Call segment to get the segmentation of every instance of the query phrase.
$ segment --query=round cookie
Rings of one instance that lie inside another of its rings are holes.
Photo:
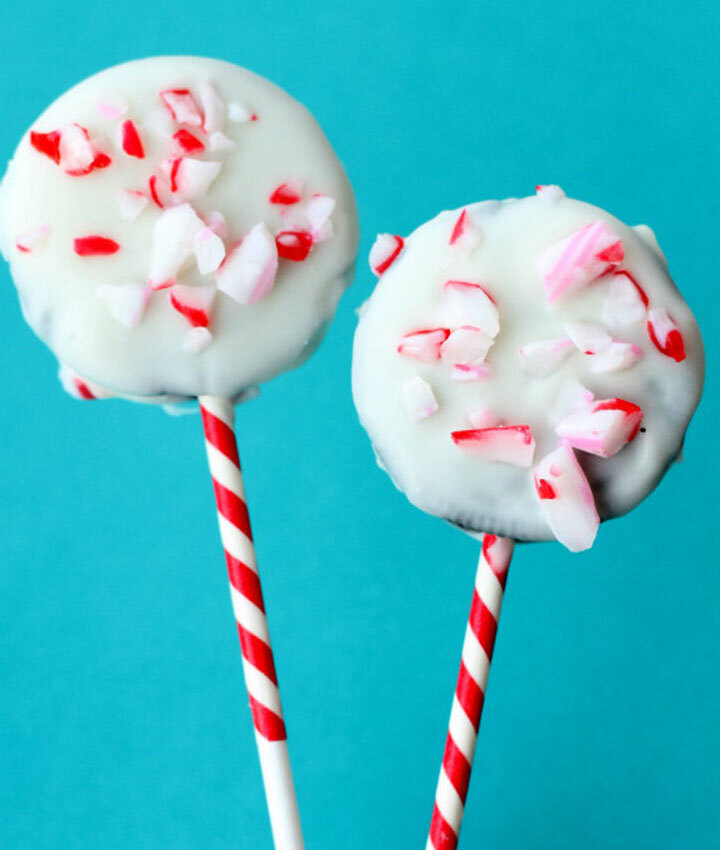
[[[361,313],[354,344],[353,393],[359,416],[374,446],[378,461],[414,505],[474,533],[488,532],[527,541],[556,538],[575,551],[591,546],[600,520],[625,514],[647,496],[680,453],[686,428],[701,396],[705,360],[697,324],[669,275],[666,261],[649,227],[629,227],[601,209],[566,197],[558,187],[539,187],[536,197],[477,203],[460,210],[442,212],[405,239],[383,233],[374,245],[369,262],[380,280]]]
[[[145,401],[163,401],[209,395],[232,398],[305,360],[319,342],[352,275],[358,237],[356,203],[344,170],[316,121],[303,106],[270,82],[230,63],[194,57],[161,57],[125,63],[88,78],[57,99],[33,124],[18,146],[0,188],[0,246],[10,266],[27,322],[60,359],[65,386],[95,390]]]

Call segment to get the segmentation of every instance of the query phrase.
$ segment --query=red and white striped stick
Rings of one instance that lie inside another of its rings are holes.
[[[226,557],[232,603],[239,634],[245,680],[252,716],[274,843],[276,850],[305,850],[290,765],[286,731],[251,530],[234,430],[234,408],[232,402],[204,395],[199,399],[205,436],[208,461],[214,487],[221,538]]]
[[[481,715],[507,576],[514,545],[512,540],[485,534],[476,576],[472,603],[463,646],[461,664],[450,717],[448,734],[435,798],[435,802],[426,850],[456,850],[467,794]]]

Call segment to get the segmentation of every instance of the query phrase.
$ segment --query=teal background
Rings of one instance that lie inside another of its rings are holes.
[[[464,850],[717,850],[720,846],[719,706],[720,580],[717,555],[719,262],[720,8],[716,2],[456,2],[192,2],[53,3],[32,0],[4,7],[0,47],[5,69],[0,99],[0,158],[9,157],[18,137],[48,102],[76,81],[112,63],[159,53],[197,53],[233,60],[277,81],[313,110],[346,165],[357,192],[364,236],[358,273],[324,345],[308,364],[264,388],[261,398],[240,409],[238,428],[309,850],[403,850],[424,847],[478,550],[471,539],[410,507],[376,466],[353,410],[348,379],[355,311],[374,286],[365,259],[376,230],[406,233],[440,209],[484,198],[530,193],[537,182],[553,182],[631,222],[652,224],[705,334],[709,371],[706,395],[688,434],[685,459],[633,515],[604,526],[592,552],[573,557],[555,543],[519,548],[510,578],[461,843]],[[79,404],[59,391],[53,359],[22,323],[6,267],[0,270],[0,379],[5,392],[0,418],[0,841],[3,849],[265,850],[269,836],[199,423],[126,403]]]

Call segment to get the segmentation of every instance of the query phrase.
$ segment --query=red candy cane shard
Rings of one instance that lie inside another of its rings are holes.
[[[296,204],[302,200],[303,183],[299,180],[291,180],[276,187],[269,197],[270,204],[288,206]]]
[[[370,251],[369,260],[370,267],[374,274],[379,277],[393,264],[400,254],[403,249],[405,243],[403,238],[397,235],[384,233],[378,235]]]
[[[126,120],[122,123],[121,130],[121,141],[124,152],[128,155],[142,160],[145,156],[144,148],[139,133],[135,124],[132,120]]]
[[[150,196],[155,204],[162,210],[165,204],[161,202],[159,191],[159,179],[156,175],[152,175],[149,179],[148,184]]]
[[[651,309],[648,313],[647,330],[650,338],[657,350],[661,353],[677,362],[683,361],[686,356],[684,341],[680,331],[676,324],[664,309]]]
[[[278,257],[296,262],[301,262],[305,260],[309,254],[313,246],[313,238],[311,233],[307,231],[302,230],[298,231],[282,231],[277,234],[275,239],[276,243]]]
[[[210,324],[211,316],[211,308],[218,289],[214,285],[196,286],[181,285],[176,284],[169,291],[169,299],[172,307],[184,316],[193,327],[206,327]]]
[[[462,658],[450,718],[449,727],[437,789],[426,850],[456,850],[466,800],[484,700],[513,546],[512,541],[489,534],[484,537],[462,654]]]
[[[451,433],[452,440],[458,447],[487,461],[507,463],[527,468],[531,466],[535,448],[535,442],[530,427],[526,425],[513,425],[455,431]]]
[[[410,357],[427,362],[439,359],[441,347],[451,334],[448,328],[435,328],[433,329],[422,329],[403,336],[397,348],[398,353]]]
[[[191,154],[202,153],[205,149],[205,144],[194,135],[185,129],[179,129],[173,136],[173,140],[179,153],[184,154]]]
[[[34,131],[30,131],[30,143],[32,147],[40,153],[48,157],[56,164],[60,164],[60,143],[61,135],[60,131],[54,131],[47,133],[41,133]]]
[[[643,417],[642,411],[640,407],[626,400],[614,398],[594,402],[587,411],[575,412],[564,418],[557,427],[556,432],[573,448],[605,458],[611,457],[616,454],[636,437]]]
[[[463,209],[455,223],[449,239],[449,244],[454,245],[462,236],[467,226],[467,210]]]
[[[83,237],[75,238],[73,242],[74,250],[77,255],[85,257],[90,256],[96,256],[111,255],[117,253],[120,249],[120,245],[114,240],[107,237],[96,235],[90,235]]]

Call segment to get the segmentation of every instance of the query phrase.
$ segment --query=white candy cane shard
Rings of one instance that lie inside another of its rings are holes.
[[[637,435],[643,416],[641,408],[630,402],[618,398],[595,401],[588,410],[571,414],[561,421],[555,431],[573,448],[605,458],[611,457],[618,452]]]
[[[584,551],[592,546],[600,524],[592,490],[572,448],[562,441],[557,448],[539,461],[534,470],[534,483],[542,512],[556,539],[572,552]]]
[[[393,264],[400,254],[404,246],[404,239],[400,236],[387,233],[383,233],[378,235],[371,249],[369,256],[369,261],[370,267],[374,274],[379,277]]]
[[[468,416],[468,420],[474,429],[484,429],[494,427],[502,424],[502,422],[495,412],[488,408],[484,408],[471,412]]]
[[[49,225],[45,224],[21,234],[17,235],[15,239],[15,245],[18,251],[25,253],[29,253],[43,244],[49,233]]]
[[[620,371],[632,367],[642,356],[642,349],[634,343],[618,341],[612,341],[608,348],[592,356],[590,360],[590,372],[597,374]]]
[[[405,382],[403,386],[403,400],[405,408],[410,418],[415,421],[419,421],[430,416],[437,411],[439,407],[431,385],[420,376],[415,376]]]
[[[215,233],[222,238],[225,238],[228,234],[228,229],[227,222],[223,214],[218,211],[213,211],[205,217],[205,221],[208,227]]]
[[[470,252],[480,243],[482,235],[478,227],[466,209],[463,209],[454,223],[449,239],[449,244],[465,252]]]
[[[477,381],[489,378],[491,374],[491,369],[488,364],[483,361],[478,362],[464,363],[457,363],[453,364],[450,376],[452,380],[462,382]]]
[[[493,344],[493,340],[478,328],[470,326],[463,326],[451,332],[440,348],[440,358],[452,364],[465,363],[479,363],[484,361],[490,348]]]
[[[603,313],[604,321],[612,328],[622,328],[645,320],[647,313],[647,307],[640,290],[629,273],[617,271],[611,276],[603,306]]]
[[[66,172],[75,173],[85,172],[91,167],[95,158],[95,152],[85,129],[76,124],[69,124],[62,129],[59,143],[60,165]]]
[[[535,449],[535,442],[530,427],[526,425],[512,425],[455,431],[451,433],[452,441],[462,450],[477,456],[487,461],[506,463],[526,468],[531,466]]]
[[[240,244],[230,252],[216,274],[218,288],[241,304],[252,304],[266,295],[273,287],[278,267],[277,247],[274,238],[264,223],[260,222],[247,235]]]
[[[246,106],[235,102],[228,104],[228,116],[229,120],[235,123],[244,123],[257,120],[257,116]]]
[[[97,292],[98,297],[104,302],[111,315],[121,324],[126,327],[131,328],[138,326],[145,312],[149,302],[151,291],[147,285],[131,282],[123,284],[104,284],[98,287]]]
[[[222,131],[224,126],[227,110],[225,103],[211,82],[204,82],[199,87],[199,93],[201,106],[203,114],[202,130],[211,137],[214,133]]]
[[[683,337],[677,325],[664,309],[651,309],[648,313],[647,330],[651,340],[658,351],[678,362],[684,360],[686,355]]]
[[[537,377],[543,377],[553,373],[574,349],[574,344],[568,337],[530,342],[520,346],[519,351],[521,366],[526,374]]]
[[[179,165],[173,175],[175,185],[171,187],[180,199],[187,201],[195,200],[206,195],[211,185],[217,177],[221,169],[221,163],[213,161],[205,161],[187,157],[180,158]]]
[[[106,399],[112,397],[112,394],[100,386],[82,378],[73,370],[64,364],[60,362],[58,374],[58,377],[63,388],[68,394],[77,399],[82,400]]]
[[[189,204],[182,204],[163,211],[155,225],[153,237],[151,262],[149,274],[149,286],[156,290],[172,285],[174,278],[193,251],[196,236],[206,226]]]
[[[208,142],[209,150],[216,152],[225,152],[233,150],[236,148],[236,143],[222,132],[216,131],[210,135]]]
[[[417,330],[402,337],[397,348],[399,354],[427,362],[433,361],[440,358],[441,347],[450,334],[449,328],[434,328]]]
[[[222,263],[226,253],[223,241],[210,226],[206,226],[196,233],[193,249],[196,259],[199,273],[203,275],[211,274],[217,270]]]
[[[306,208],[306,216],[310,226],[310,230],[314,243],[318,243],[324,241],[333,235],[333,228],[330,218],[335,208],[336,204],[335,199],[325,195],[315,195],[309,201]]]
[[[544,285],[546,298],[551,303],[560,297],[565,296],[591,283],[614,269],[624,259],[624,248],[621,240],[603,220],[597,220],[551,246],[538,257],[536,263]]]
[[[499,318],[498,309],[490,293],[480,284],[457,280],[448,280],[444,285],[443,291],[442,314],[444,322],[450,327],[470,326],[476,327],[493,340],[499,332]]]
[[[612,341],[611,337],[604,326],[595,322],[573,321],[563,323],[564,329],[574,345],[580,351],[588,355],[600,353],[608,349]]]
[[[203,117],[191,93],[188,89],[168,89],[160,92],[160,97],[163,103],[175,122],[179,124],[184,124],[195,127],[201,127],[203,123]]]
[[[132,220],[136,219],[149,203],[149,199],[145,193],[139,190],[121,190],[118,197],[120,212],[123,219]]]
[[[535,187],[537,196],[541,198],[543,201],[556,202],[566,197],[566,194],[562,188],[557,185],[550,184],[548,185],[538,185]]]
[[[172,307],[185,317],[193,327],[206,327],[210,324],[211,316],[211,308],[218,291],[214,285],[191,286],[175,284],[169,291],[169,299]]]
[[[182,345],[182,349],[187,352],[195,354],[200,353],[209,347],[213,340],[212,335],[207,327],[198,326],[190,328],[186,333],[183,339]]]
[[[595,398],[592,392],[574,379],[568,379],[562,385],[548,413],[549,420],[554,426],[571,414],[589,410]]]

